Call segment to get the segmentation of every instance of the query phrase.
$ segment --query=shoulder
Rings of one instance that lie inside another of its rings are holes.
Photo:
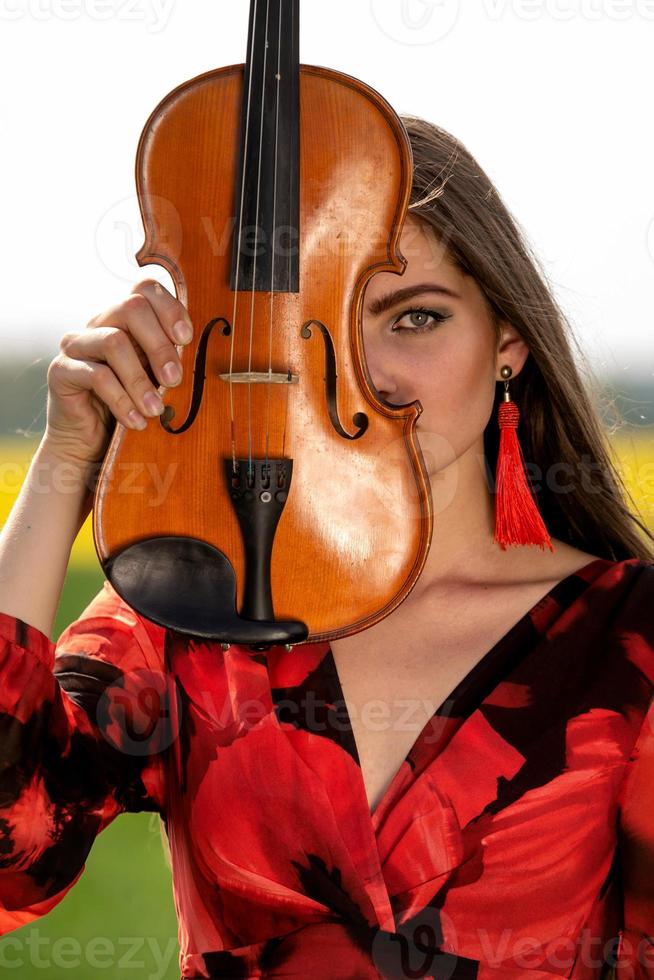
[[[614,560],[590,556],[587,562],[583,562],[572,574],[576,577],[583,579],[590,586],[587,591],[597,603],[597,596],[613,597],[614,615],[619,608],[623,615],[636,615],[654,623],[654,561],[635,557],[619,560]]]
[[[594,640],[598,650],[604,646],[613,655],[617,654],[624,668],[635,667],[646,679],[648,685],[654,690],[654,562],[646,559],[632,558],[619,561],[599,560],[577,573],[589,583],[583,595],[585,633]]]
[[[618,561],[600,558],[593,560],[590,564],[579,569],[579,574],[583,577],[588,573],[592,581],[600,590],[615,587],[621,594],[625,601],[639,602],[648,599],[654,604],[654,561],[640,558],[635,557]]]
[[[635,588],[639,594],[651,593],[654,568],[654,561],[638,558],[615,560],[605,558],[569,545],[553,538],[555,549],[553,553],[529,549],[532,553],[520,555],[522,564],[518,567],[525,583],[537,580],[548,581],[553,585],[577,577],[595,585],[598,590],[613,588],[617,590]]]
[[[619,560],[608,559],[572,548],[561,549],[557,546],[557,563],[552,572],[552,587],[542,607],[538,607],[539,619],[537,625],[551,637],[588,656],[595,670],[622,671],[629,661],[654,686],[654,561],[635,557]]]
[[[636,558],[613,563],[606,571],[608,583],[615,583],[621,594],[621,601],[622,618],[625,623],[630,623],[634,629],[641,631],[649,638],[654,650],[654,561]]]

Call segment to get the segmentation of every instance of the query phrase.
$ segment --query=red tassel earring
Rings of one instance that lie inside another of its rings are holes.
[[[520,416],[518,407],[511,399],[508,380],[512,374],[511,366],[505,365],[500,371],[504,384],[504,398],[499,407],[498,420],[500,431],[500,440],[496,472],[495,519],[494,543],[499,543],[504,550],[510,545],[535,545],[555,551],[548,532],[539,512],[525,473],[523,454],[517,436],[517,428]]]

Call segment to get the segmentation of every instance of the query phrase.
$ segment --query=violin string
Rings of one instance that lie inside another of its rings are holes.
[[[298,138],[295,144],[289,132],[289,142],[291,146],[295,145],[294,154],[288,169],[288,185],[287,189],[289,205],[289,229],[287,243],[288,250],[287,263],[287,281],[290,290],[293,279],[293,257],[295,248],[300,249],[299,209],[299,196],[295,195],[294,179],[295,167],[300,168],[301,143],[300,138],[300,98],[299,94],[300,78],[299,47],[299,1],[290,0],[290,24],[289,36],[292,40],[292,56],[289,60],[292,65],[293,76],[289,80],[291,98],[289,116],[292,120],[294,113],[297,113],[297,132]],[[288,382],[286,386],[286,399],[283,436],[280,456],[285,457],[288,411],[292,392],[291,383],[292,379],[291,366],[291,331],[287,326],[286,333],[287,344],[286,353],[286,365]],[[297,215],[298,226],[294,228],[290,220]],[[298,46],[297,53],[294,45],[297,39]],[[294,209],[294,201],[298,210]]]
[[[280,90],[281,78],[281,52],[283,0],[279,0],[279,6],[277,62],[275,95],[276,105],[273,180],[273,208],[270,291],[269,318],[269,380],[267,388],[266,433],[265,466],[265,472],[268,473],[269,455],[270,405],[272,383],[271,378],[272,352],[273,312],[276,227],[277,173],[279,126]]]
[[[292,158],[288,170],[288,189],[287,187],[289,205],[288,216],[290,220],[294,212],[293,205],[294,197],[292,191],[293,185],[294,161]],[[293,228],[289,222],[288,235],[288,247],[286,280],[290,288],[292,281],[292,254],[293,246],[291,242]],[[291,71],[296,73],[293,78],[289,78],[288,82],[291,87],[291,99],[293,99],[294,91],[292,81],[299,87],[300,81],[300,65],[295,63],[294,48],[290,47],[293,55],[288,59],[292,66]],[[292,0],[290,0],[290,23],[289,38],[294,39],[296,26],[296,11]],[[296,111],[299,116],[299,99],[296,93],[294,101],[289,100],[290,107],[289,117],[290,119]],[[294,151],[297,155],[299,164],[300,145],[298,141]],[[287,352],[287,368],[290,364],[290,343]],[[293,147],[293,139],[288,132],[289,144]],[[298,228],[297,245],[299,250],[299,230]],[[299,130],[299,118],[296,124]],[[290,331],[287,331],[287,337],[290,337]]]
[[[270,0],[266,0],[265,40],[261,92],[258,168],[257,175],[257,190],[255,214],[255,227],[253,273],[251,296],[248,375],[251,371],[254,323],[254,313],[256,278],[257,245],[259,226],[259,213],[261,182],[263,135],[265,83],[267,62],[268,40],[268,30],[270,6]],[[252,429],[251,406],[251,382],[248,378],[248,444],[249,448],[248,463],[248,474],[252,475]]]
[[[286,360],[287,376],[284,425],[281,443],[281,459],[285,456],[288,412],[291,388],[291,332],[287,325],[285,332],[286,338]],[[291,56],[288,61],[292,65],[291,71],[296,72],[298,87],[300,73],[299,64],[295,64],[293,41],[295,34],[295,23],[296,12],[294,0],[290,0],[289,11],[289,22],[288,36],[291,40]],[[292,250],[294,246],[291,241],[293,229],[290,223],[288,229],[288,252],[287,257],[286,280],[289,290],[292,280]],[[287,190],[289,205],[288,216],[289,220],[293,213],[293,159],[288,169],[288,185]],[[289,118],[294,111],[299,113],[299,99],[297,105],[290,103]],[[290,94],[293,98],[293,77],[289,75]],[[288,131],[289,147],[292,149],[293,141]],[[297,145],[298,162],[299,164],[299,144]],[[299,229],[297,239],[299,249]]]
[[[243,152],[243,168],[240,199],[238,232],[236,240],[237,255],[236,260],[236,271],[231,338],[229,377],[230,409],[233,475],[237,473],[236,460],[234,410],[232,377],[236,329],[237,307],[240,262],[240,250],[242,229],[245,185],[247,152],[249,133],[249,124],[251,103],[255,32],[253,28],[249,55],[250,71],[248,86],[245,131],[245,138]],[[253,23],[256,23],[258,0],[254,0]]]

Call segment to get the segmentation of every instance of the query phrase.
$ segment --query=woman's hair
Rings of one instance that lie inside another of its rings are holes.
[[[489,178],[468,151],[455,137],[433,124],[412,115],[402,115],[413,149],[414,173],[409,214],[431,228],[449,258],[476,281],[487,300],[499,344],[501,319],[513,325],[528,346],[530,353],[520,373],[511,382],[511,394],[520,411],[519,439],[542,518],[551,536],[586,551],[611,560],[654,557],[654,536],[636,515],[637,509],[622,480],[601,417],[603,392],[569,324],[553,298],[541,266]],[[499,441],[497,413],[504,391],[502,382],[497,382],[492,417],[483,435],[488,481],[493,491]],[[582,369],[578,368],[570,341],[574,343]]]

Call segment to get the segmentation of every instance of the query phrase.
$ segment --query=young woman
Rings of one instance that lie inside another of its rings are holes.
[[[654,977],[654,539],[629,508],[600,423],[591,376],[572,355],[570,332],[521,236],[488,177],[456,139],[423,120],[405,116],[416,162],[411,209],[401,239],[405,273],[379,273],[367,285],[363,328],[369,374],[381,398],[395,405],[420,399],[419,437],[431,481],[436,524],[428,560],[413,591],[394,612],[369,630],[335,641],[253,653],[172,634],[140,617],[107,584],[54,646],[49,638],[73,540],[92,506],[92,473],[106,451],[113,420],[140,428],[163,409],[155,388],[178,384],[182,364],[176,346],[190,342],[193,326],[183,305],[154,281],[139,282],[125,301],[64,338],[50,369],[47,428],[0,542],[0,642],[2,753],[0,931],[7,932],[42,915],[58,903],[78,878],[94,839],[121,811],[159,811],[170,848],[180,939],[182,977],[376,978],[381,977]],[[503,547],[494,534],[494,480],[506,367],[512,399],[520,410],[519,439],[552,547]]]

